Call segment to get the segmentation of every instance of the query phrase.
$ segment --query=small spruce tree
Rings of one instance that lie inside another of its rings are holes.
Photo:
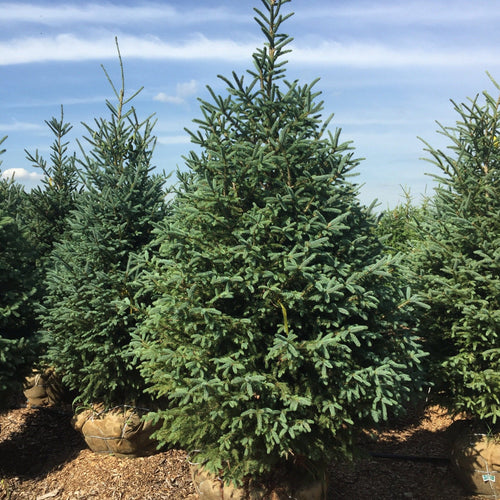
[[[155,139],[152,133],[154,122],[149,118],[141,122],[130,102],[139,92],[125,98],[122,60],[120,56],[122,86],[118,91],[106,73],[117,99],[117,104],[106,101],[111,114],[110,120],[102,118],[95,120],[95,128],[85,125],[91,150],[87,155],[82,148],[83,157],[81,161],[83,190],[68,222],[69,227],[61,242],[56,243],[52,255],[52,268],[48,272],[47,294],[42,312],[47,361],[62,373],[64,383],[78,394],[77,400],[87,403],[100,401],[108,405],[140,402],[143,395],[143,382],[130,356],[130,333],[135,327],[137,316],[133,298],[137,291],[132,283],[139,268],[132,269],[131,261],[150,244],[154,223],[165,215],[165,208],[162,176],[152,174],[151,162]]]
[[[75,154],[68,155],[68,143],[65,138],[72,128],[70,124],[65,122],[62,106],[60,119],[53,118],[45,122],[56,138],[51,146],[50,165],[37,151],[33,154],[26,150],[27,158],[34,166],[42,170],[44,176],[40,186],[34,187],[28,195],[28,207],[30,236],[37,247],[38,259],[38,266],[44,269],[55,242],[60,239],[67,229],[67,219],[74,208],[80,185]]]
[[[420,206],[414,205],[410,196],[409,192],[405,191],[405,201],[399,204],[393,209],[388,209],[382,212],[379,217],[376,229],[377,235],[383,240],[387,247],[387,251],[394,255],[399,252],[406,253],[410,253],[419,238],[420,234],[417,228],[420,219],[424,216],[428,199],[426,197]]]
[[[441,126],[440,132],[450,140],[449,153],[426,144],[430,162],[441,171],[433,175],[438,185],[419,228],[421,244],[413,255],[417,284],[430,308],[422,318],[421,330],[430,352],[432,375],[438,400],[454,413],[466,412],[478,419],[492,424],[500,422],[500,188],[500,133],[499,100],[484,91],[482,103],[479,96],[467,103],[453,104],[459,118],[454,127]]]
[[[288,0],[262,0],[265,11],[254,9],[267,43],[253,55],[254,69],[249,71],[250,81],[247,85],[242,77],[222,78],[227,86],[227,96],[218,96],[209,88],[213,101],[201,101],[202,118],[195,120],[200,129],[191,133],[193,142],[201,147],[201,155],[191,152],[186,161],[190,173],[182,175],[172,214],[157,230],[159,253],[151,258],[149,279],[143,284],[159,295],[137,335],[136,348],[152,392],[170,398],[171,406],[154,414],[164,424],[156,436],[163,442],[177,443],[189,450],[200,450],[196,461],[206,461],[206,468],[217,474],[223,472],[225,481],[241,482],[246,475],[264,476],[280,464],[326,464],[332,455],[349,453],[359,423],[382,420],[409,398],[423,353],[405,326],[401,304],[411,302],[398,291],[393,276],[399,272],[395,260],[385,255],[374,230],[375,218],[357,199],[357,187],[346,180],[352,169],[358,164],[348,143],[340,143],[339,132],[327,133],[328,121],[322,122],[314,84],[301,86],[285,79],[285,57],[291,39],[280,30],[288,16],[281,13]]]

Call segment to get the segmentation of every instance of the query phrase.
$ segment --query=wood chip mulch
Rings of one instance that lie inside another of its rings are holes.
[[[191,478],[186,452],[182,450],[163,451],[149,457],[127,459],[93,453],[86,446],[80,435],[70,426],[70,414],[57,408],[17,408],[0,411],[0,500],[28,499],[33,500],[72,500],[76,499],[119,500],[196,500],[197,496]],[[431,407],[417,415],[412,415],[379,431],[366,430],[360,442],[362,455],[351,463],[335,463],[330,466],[328,500],[400,500],[410,499],[433,500],[472,500],[480,497],[466,496],[446,460],[449,455],[448,429],[453,421],[437,407]]]

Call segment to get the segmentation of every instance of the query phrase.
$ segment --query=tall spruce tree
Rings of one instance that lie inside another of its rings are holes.
[[[153,224],[165,215],[163,176],[153,175],[151,162],[155,139],[152,133],[154,122],[149,118],[140,122],[130,101],[138,94],[125,98],[122,60],[120,55],[121,89],[117,90],[106,72],[117,100],[116,104],[105,102],[111,114],[109,119],[100,118],[95,120],[95,128],[85,125],[91,150],[88,154],[82,149],[83,159],[81,163],[84,189],[68,222],[69,228],[61,242],[56,243],[52,256],[52,268],[48,273],[47,295],[42,316],[47,351],[46,360],[60,371],[67,386],[78,393],[78,400],[85,402],[103,402],[108,405],[139,402],[143,394],[143,382],[129,355],[130,333],[135,327],[137,316],[133,298],[137,291],[133,284],[137,267],[134,272],[130,262],[151,243]]]
[[[28,232],[24,224],[24,211],[26,207],[26,194],[22,186],[13,179],[0,178],[0,407],[4,405],[8,394],[22,387],[22,383],[29,370],[34,358],[35,346],[33,339],[36,324],[35,319],[34,297],[36,280],[35,253],[28,236]],[[4,142],[5,137],[0,140],[0,145]],[[0,149],[0,154],[6,151]]]
[[[201,101],[202,118],[195,120],[200,129],[190,135],[202,154],[191,152],[186,161],[190,173],[182,175],[172,216],[164,220],[157,232],[159,253],[151,258],[148,283],[152,293],[160,294],[142,326],[135,347],[142,360],[142,372],[151,385],[151,392],[169,397],[172,404],[154,415],[164,423],[156,437],[165,442],[175,442],[189,450],[200,449],[197,461],[204,461],[211,472],[224,473],[224,480],[238,483],[247,475],[265,475],[277,465],[309,462],[324,465],[333,455],[349,453],[359,422],[381,420],[407,400],[418,376],[421,351],[401,315],[403,303],[411,302],[396,288],[396,260],[383,254],[383,247],[374,233],[375,218],[357,200],[357,187],[346,180],[357,163],[349,144],[339,142],[339,131],[327,134],[328,120],[321,122],[322,105],[312,85],[285,80],[285,57],[291,39],[281,32],[282,24],[291,14],[281,14],[287,0],[263,0],[255,18],[267,42],[254,53],[249,84],[234,73],[232,79],[221,77],[227,86],[227,96],[218,96],[210,89],[212,101]]]
[[[500,177],[500,131],[499,108],[500,99],[483,92],[484,103],[479,97],[462,104],[452,104],[459,117],[455,127],[441,126],[440,132],[450,140],[449,153],[426,144],[431,163],[441,171],[433,176],[438,183],[420,228],[421,244],[413,256],[418,283],[430,308],[423,317],[421,328],[431,354],[433,379],[438,400],[455,413],[464,411],[491,424],[500,422]]]

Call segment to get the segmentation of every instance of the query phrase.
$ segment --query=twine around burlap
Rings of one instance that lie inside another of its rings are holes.
[[[142,417],[150,410],[133,407],[127,405],[117,406],[107,410],[103,405],[98,404],[75,415],[72,420],[73,427],[82,434],[87,444],[91,450],[97,453],[111,454],[126,457],[136,457],[154,454],[157,448],[157,442],[151,438],[152,433],[159,428],[160,424],[154,425],[149,421],[144,421]]]
[[[483,495],[490,498],[500,499],[500,435],[497,434],[489,435],[477,433],[465,433],[456,440],[452,453],[452,463],[460,480],[469,493]]]
[[[59,403],[63,399],[64,391],[60,378],[56,374],[54,368],[48,368],[42,371],[34,371],[31,376],[30,376],[25,379],[23,393],[27,400],[27,404],[32,407],[41,406],[51,406]]]
[[[251,480],[245,485],[241,487],[236,487],[231,484],[225,484],[222,478],[218,477],[204,469],[202,464],[199,464],[190,462],[192,479],[195,489],[198,494],[200,499],[209,500],[258,500],[264,498],[271,498],[274,500],[286,500],[290,499],[299,500],[326,500],[327,485],[326,480],[311,480],[310,478],[297,476],[291,477],[289,484],[284,477],[281,484],[270,486]]]

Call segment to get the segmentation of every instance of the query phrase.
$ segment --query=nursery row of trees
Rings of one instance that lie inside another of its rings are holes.
[[[106,102],[110,115],[87,126],[78,154],[69,154],[65,137],[71,127],[62,116],[47,123],[55,137],[49,162],[35,153],[27,158],[46,174],[41,186],[27,192],[13,180],[0,181],[0,391],[7,392],[36,364],[54,366],[78,401],[147,406],[162,425],[156,436],[160,442],[200,450],[199,457],[213,473],[225,469],[227,479],[239,482],[248,474],[266,475],[278,462],[305,459],[324,465],[335,455],[350,454],[356,431],[368,422],[380,422],[411,404],[424,387],[452,412],[464,411],[492,425],[500,418],[499,278],[500,230],[498,100],[487,93],[456,107],[457,125],[440,129],[451,142],[447,153],[426,144],[429,159],[437,171],[435,192],[422,206],[402,205],[379,216],[358,201],[358,189],[349,176],[359,163],[350,144],[322,118],[322,104],[314,85],[286,79],[286,55],[290,38],[281,31],[286,0],[262,0],[263,8],[255,13],[266,43],[253,54],[253,68],[244,76],[221,77],[227,88],[224,96],[211,91],[211,101],[201,101],[201,116],[191,137],[202,153],[189,153],[176,185],[167,192],[165,176],[153,173],[154,119],[140,120],[121,80],[114,103]]]

